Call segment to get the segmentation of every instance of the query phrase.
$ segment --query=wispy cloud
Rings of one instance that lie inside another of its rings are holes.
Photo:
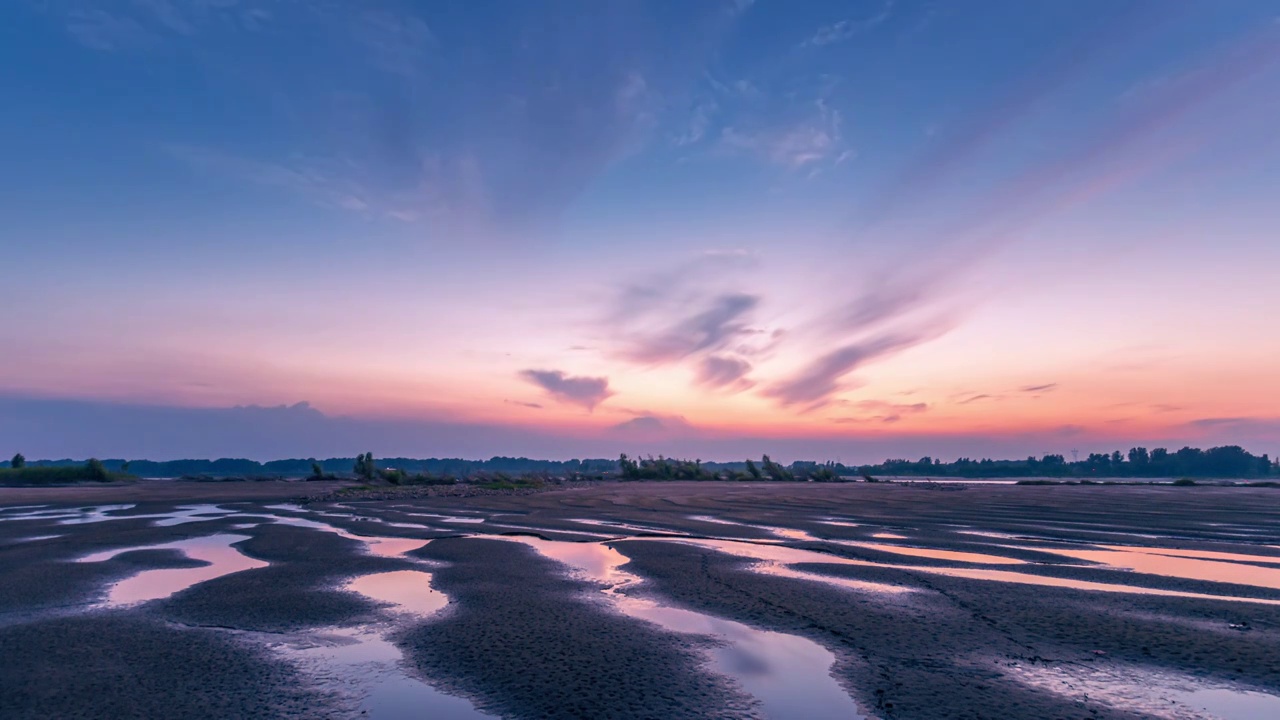
[[[1047,384],[1031,385],[1020,387],[1018,392],[1029,393],[1041,393],[1054,390],[1058,387],[1058,383],[1045,383]]]
[[[1061,154],[1022,169],[966,205],[960,217],[943,221],[935,228],[922,230],[918,242],[928,253],[899,260],[899,266],[924,268],[877,281],[848,301],[843,312],[828,324],[832,335],[874,332],[873,340],[832,341],[838,347],[793,380],[773,387],[771,392],[781,403],[807,402],[820,403],[840,389],[837,379],[865,361],[865,348],[878,349],[881,338],[915,336],[905,329],[931,315],[951,318],[945,327],[953,325],[960,312],[942,299],[953,293],[959,277],[969,268],[1021,234],[1019,230],[1052,213],[1056,213],[1144,175],[1170,161],[1167,147],[1152,150],[1147,141],[1152,135],[1218,93],[1274,64],[1279,56],[1272,34],[1263,33],[1245,39],[1180,82],[1159,88],[1155,95],[1120,111],[1117,116]],[[920,167],[943,169],[969,154],[973,146],[984,144],[994,131],[989,127],[968,132],[954,152],[942,151]],[[993,398],[987,394],[959,401],[963,403]],[[943,331],[925,333],[920,342],[939,336]],[[994,127],[1000,127],[1004,121],[993,119]]]
[[[41,6],[64,17],[67,32],[77,41],[88,48],[106,52],[147,50],[159,47],[171,40],[187,42],[204,31],[234,31],[257,32],[274,19],[273,4],[266,0],[133,0],[128,4],[96,2],[92,0],[57,0]]]
[[[879,400],[864,400],[853,403],[854,407],[869,412],[912,414],[924,412],[929,409],[929,405],[923,402],[917,403],[897,403]]]
[[[926,307],[941,296],[947,288],[938,272],[907,272],[895,269],[875,276],[851,299],[843,307],[836,324],[847,332],[860,331],[900,318]]]
[[[862,424],[869,423],[892,424],[901,421],[904,415],[912,415],[927,412],[930,406],[926,403],[897,403],[879,400],[865,400],[848,403],[852,407],[867,414],[851,417],[835,418],[833,422],[844,424]]]
[[[522,378],[541,388],[558,401],[583,407],[591,410],[614,394],[609,388],[608,378],[602,377],[568,376],[564,371],[531,369],[520,372]]]
[[[625,358],[638,363],[655,363],[674,362],[696,354],[717,351],[752,333],[748,318],[760,300],[758,296],[736,293],[713,297],[701,311],[653,334],[633,335],[630,348],[624,351]]]
[[[156,38],[139,23],[131,17],[114,15],[102,10],[94,9],[69,11],[66,20],[66,31],[78,42],[88,48],[101,51],[122,51],[144,49],[156,43]]]
[[[511,49],[483,63],[474,62],[470,43],[438,41],[462,21],[450,14],[427,16],[410,3],[272,2],[265,0],[141,0],[101,10],[92,0],[58,0],[48,6],[79,42],[103,50],[153,48],[189,57],[228,85],[240,88],[278,123],[259,134],[277,145],[255,144],[253,152],[240,148],[239,174],[250,182],[300,192],[323,203],[409,222],[432,222],[431,230],[489,236],[522,236],[549,226],[598,174],[648,143],[667,95],[701,76],[710,45],[695,31],[655,46],[646,32],[649,10],[629,3],[592,3],[585,7],[517,5],[494,17],[485,30],[487,43]],[[727,5],[707,5],[688,12],[687,28],[725,26]],[[680,140],[692,143],[711,131],[709,106]],[[278,61],[304,45],[306,61]],[[463,83],[448,80],[462,69],[468,75]]]
[[[841,129],[842,121],[841,113],[820,100],[814,104],[814,112],[808,117],[790,125],[759,129],[731,126],[724,128],[721,134],[721,144],[729,150],[753,154],[771,163],[792,169],[807,167],[830,159],[842,157],[846,151]]]
[[[814,35],[802,42],[800,47],[819,47],[842,42],[851,38],[861,33],[869,31],[883,24],[891,18],[896,0],[886,0],[880,10],[869,16],[858,19],[845,19],[823,27],[816,31]]]
[[[505,400],[504,402],[508,404],[534,409],[544,409],[543,404],[521,401]]]
[[[380,10],[371,10],[362,12],[352,27],[352,32],[356,40],[367,47],[373,66],[411,80],[418,79],[426,71],[430,52],[436,44],[436,40],[428,24],[422,19],[414,15]]]
[[[1190,432],[1194,441],[1201,442],[1217,442],[1225,444],[1246,444],[1265,449],[1272,449],[1280,438],[1280,417],[1208,417],[1190,421],[1183,426]]]
[[[718,109],[718,105],[713,101],[701,102],[694,107],[687,129],[673,139],[676,146],[683,146],[696,144],[704,138]]]
[[[687,434],[695,428],[682,416],[656,414],[647,412],[610,427],[612,432],[630,436],[653,437],[669,436],[673,434]]]
[[[756,324],[756,312],[762,300],[761,296],[734,289],[745,282],[741,272],[756,265],[757,259],[753,253],[738,249],[706,251],[673,269],[642,276],[621,288],[599,322],[600,330],[612,339],[611,354],[625,361],[645,365],[673,364],[688,360],[700,361],[713,354],[726,358],[753,356],[773,341],[773,334]],[[727,365],[717,365],[716,378],[727,369]]]
[[[748,389],[754,384],[745,377],[752,371],[752,364],[743,359],[735,357],[710,355],[704,358],[698,366],[697,381],[700,385],[713,388],[728,388],[738,391]]]
[[[285,190],[302,196],[319,205],[361,212],[370,211],[370,199],[375,195],[355,178],[351,168],[338,161],[303,157],[293,157],[278,161],[267,161],[244,157],[212,148],[170,143],[163,148],[173,157],[200,171],[255,184]]]
[[[806,404],[813,408],[823,404],[840,389],[840,381],[855,370],[873,361],[885,358],[935,338],[949,326],[939,325],[923,325],[912,330],[872,336],[848,343],[821,357],[793,377],[766,388],[764,395],[775,399],[782,405]]]

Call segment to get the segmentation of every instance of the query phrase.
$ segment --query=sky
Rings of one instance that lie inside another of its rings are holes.
[[[891,457],[996,457],[1225,444],[1280,455],[1280,11],[1273,0],[862,0],[791,2],[776,0],[456,0],[14,0],[0,4],[0,337],[0,450],[36,457],[322,457],[347,455],[593,457],[649,453],[723,460],[770,453],[776,458],[869,462]]]

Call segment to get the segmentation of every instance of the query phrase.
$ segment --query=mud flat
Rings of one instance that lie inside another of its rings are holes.
[[[157,500],[138,496],[138,487],[98,487],[81,499],[63,487],[0,495],[0,717],[333,717],[580,718],[1140,718],[1260,720],[1280,717],[1280,492],[1272,488],[1116,486],[976,486],[945,492],[926,486],[847,484],[615,483],[518,496],[436,497],[368,501],[284,502],[286,489],[219,483],[213,498],[203,483],[168,483]]]

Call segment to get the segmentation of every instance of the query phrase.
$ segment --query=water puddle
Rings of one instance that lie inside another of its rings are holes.
[[[909,592],[912,588],[824,575],[795,569],[792,565],[807,563],[818,563],[886,568],[970,579],[1094,591],[1137,594],[1280,605],[1280,601],[1226,596],[1087,581],[1057,577],[1027,574],[1013,571],[976,568],[954,568],[884,564],[836,556],[783,546],[725,540],[680,539],[679,542],[697,545],[729,554],[761,561],[752,570],[778,576],[817,581],[845,586],[857,590],[881,592]]]
[[[825,542],[820,538],[818,538],[805,531],[791,528],[773,527],[767,529],[776,536],[795,541],[816,542]]]
[[[424,547],[431,540],[408,538],[352,536],[354,539],[358,539],[366,543],[366,550],[372,555],[380,557],[399,557],[409,552]]]
[[[191,559],[209,564],[193,568],[165,568],[146,570],[112,585],[105,603],[112,606],[128,605],[165,598],[199,583],[233,573],[267,566],[268,563],[246,556],[231,545],[250,538],[243,535],[219,534],[162,544],[104,551],[80,558],[76,562],[103,562],[124,553],[140,550],[178,550]]]
[[[965,529],[959,529],[954,531],[956,534],[969,535],[987,538],[1006,540],[1034,540],[1055,541],[1051,538],[1045,538],[1027,535],[1020,535],[991,531],[985,531]]]
[[[56,535],[45,535],[26,537],[15,538],[8,541],[11,544],[29,543],[59,538],[64,536],[54,534]]]
[[[898,594],[912,592],[913,588],[838,576],[833,576],[797,569],[792,565],[817,563],[874,567],[892,567],[787,546],[711,539],[681,539],[682,542],[757,561],[752,567],[753,571],[785,578],[819,582],[861,592]]]
[[[477,517],[448,515],[432,513],[404,511],[399,511],[399,514],[411,516],[435,519],[447,523],[453,523],[476,524],[486,522],[486,517]]]
[[[278,650],[328,687],[340,688],[358,702],[359,717],[375,720],[417,720],[421,718],[436,720],[491,720],[492,716],[480,712],[464,699],[448,695],[409,675],[401,665],[402,655],[399,649],[375,632],[343,628],[314,633],[301,643],[279,646]]]
[[[414,570],[404,570],[359,576],[347,584],[346,589],[357,592],[376,601],[391,604],[409,612],[425,615],[437,612],[448,604],[447,596],[431,587],[431,575],[426,572]]]
[[[1098,546],[1100,549],[1024,548],[1037,550],[1118,569],[1140,573],[1212,582],[1227,583],[1274,589],[1280,589],[1280,567],[1242,563],[1275,563],[1279,558],[1209,551],[1198,551],[1128,546]],[[1224,562],[1219,559],[1231,560],[1240,562]]]
[[[1199,559],[1214,560],[1270,565],[1280,565],[1280,556],[1270,555],[1257,555],[1217,551],[1170,548],[1159,548],[1132,546],[1099,546],[1105,549],[1128,552],[1138,552],[1150,554]]]
[[[783,527],[762,525],[736,521],[711,516],[697,515],[688,517],[688,519],[700,522],[741,527],[764,532],[774,536],[795,541],[814,542],[823,542],[804,530]]]
[[[1280,697],[1262,692],[1210,685],[1200,679],[1141,668],[1032,668],[1020,667],[1002,668],[1026,685],[1078,700],[1090,700],[1149,717],[1173,720],[1272,720],[1280,716]]]
[[[861,524],[854,522],[833,518],[827,518],[816,521],[822,524],[836,526],[854,528],[861,527]]]
[[[326,523],[293,516],[263,515],[273,522],[291,526],[317,530],[334,534],[347,539],[357,540],[365,544],[366,551],[370,554],[381,557],[397,557],[426,545],[431,540],[418,538],[383,537],[358,535]]]
[[[55,520],[62,525],[71,525],[95,523],[116,520],[155,519],[153,525],[161,527],[175,526],[186,523],[208,521],[240,516],[238,511],[230,510],[211,504],[187,505],[179,506],[171,511],[163,513],[132,514],[120,515],[110,514],[137,508],[132,504],[82,507],[67,509],[46,509],[14,514],[0,514],[0,521],[11,520]]]
[[[1203,689],[1178,694],[1178,701],[1199,712],[1206,712],[1223,720],[1273,720],[1280,717],[1280,696],[1266,694],[1254,691],[1244,691],[1225,689]]]
[[[976,564],[1002,564],[1006,565],[1027,564],[1022,560],[1003,556],[969,552],[931,549],[855,541],[842,541],[828,540],[827,542],[853,547],[858,547],[883,552],[909,556]]]
[[[485,530],[502,529],[513,530],[521,533],[530,534],[555,533],[561,535],[568,535],[603,540],[619,538],[617,533],[605,533],[574,529],[565,529],[552,527],[508,524],[491,524],[486,526]]]
[[[212,504],[181,506],[171,513],[139,516],[128,516],[133,518],[142,517],[161,518],[152,524],[159,527],[174,526],[194,522],[210,521],[241,515],[238,511],[228,510]]]
[[[802,718],[809,720],[852,720],[864,717],[854,702],[829,674],[836,658],[821,645],[802,637],[761,630],[743,624],[694,611],[660,605],[654,601],[622,594],[621,588],[641,582],[641,578],[620,569],[629,560],[615,549],[599,543],[568,543],[522,537],[513,539],[528,544],[542,554],[566,565],[586,577],[607,586],[605,593],[624,615],[651,622],[673,632],[714,636],[726,644],[710,651],[712,670],[734,680],[748,693],[758,700],[763,717],[779,720]]]
[[[629,531],[637,533],[681,536],[685,534],[671,529],[625,523],[617,521],[575,518],[570,520],[570,522]]]
[[[444,693],[408,674],[403,667],[401,651],[374,630],[367,628],[339,628],[309,634],[303,642],[280,646],[280,650],[328,687],[340,688],[358,702],[359,716],[380,720],[416,720],[423,717],[438,720],[489,720],[493,718],[475,709],[470,702]],[[430,615],[448,605],[448,596],[432,588],[430,572],[407,570],[365,575],[353,579],[345,587],[377,601],[393,605],[397,610],[422,615]]]
[[[1034,575],[1011,571],[980,569],[957,568],[903,567],[906,569],[963,578],[1074,589],[1080,590],[1149,595],[1265,604],[1272,605],[1280,605],[1280,600],[1273,600],[1227,596],[1125,585],[1103,583],[1048,576]]]
[[[900,540],[908,539],[907,537],[899,534],[884,532],[878,532],[876,533],[872,533],[870,537],[877,539]]]
[[[745,523],[710,516],[700,515],[687,516],[689,520],[693,520],[699,522],[730,525],[742,525]]]
[[[57,521],[59,525],[73,525],[99,522],[118,519],[129,519],[130,516],[112,516],[107,513],[132,509],[136,506],[132,504],[122,504],[120,505],[111,505],[31,510],[26,512],[0,514],[0,521],[49,520]]]

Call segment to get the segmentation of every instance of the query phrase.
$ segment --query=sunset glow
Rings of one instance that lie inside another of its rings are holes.
[[[730,459],[765,451],[787,460],[1099,452],[1125,447],[1238,444],[1258,453],[1280,451],[1280,24],[1275,3],[770,2],[626,3],[221,3],[159,13],[168,4],[18,1],[3,8],[2,64],[29,70],[6,76],[0,131],[3,280],[0,284],[0,433],[34,456],[338,456],[346,454],[578,457],[648,452]],[[172,413],[197,420],[173,431]]]

